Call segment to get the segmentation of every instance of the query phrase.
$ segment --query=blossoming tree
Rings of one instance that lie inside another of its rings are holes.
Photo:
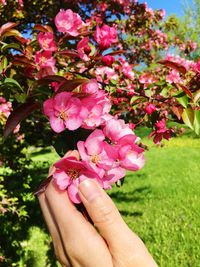
[[[77,204],[81,202],[77,192],[77,185],[86,178],[94,179],[105,189],[110,189],[112,185],[124,177],[126,170],[136,171],[143,167],[144,163],[143,149],[133,131],[135,127],[146,125],[152,129],[150,136],[157,145],[163,138],[168,139],[175,133],[176,129],[168,126],[167,121],[174,121],[186,124],[199,135],[200,129],[200,115],[199,104],[200,94],[198,86],[200,77],[200,62],[189,61],[179,56],[170,54],[173,48],[183,45],[175,40],[171,40],[159,28],[164,15],[164,10],[153,11],[145,4],[141,4],[132,0],[122,1],[118,0],[104,1],[65,1],[61,4],[56,0],[52,10],[34,19],[30,18],[28,29],[32,26],[31,32],[23,34],[19,31],[25,29],[24,25],[17,24],[17,20],[25,18],[27,3],[20,1],[14,4],[15,16],[15,22],[9,21],[0,27],[0,44],[1,48],[0,61],[0,108],[1,124],[4,128],[4,137],[14,133],[19,146],[23,144],[46,145],[52,144],[62,158],[51,167],[49,176],[61,190],[67,190],[70,199]],[[9,1],[1,1],[2,18],[6,19],[4,11],[13,4]],[[7,154],[1,154],[1,160],[7,166],[12,167],[9,160],[11,156]],[[41,1],[42,9],[47,1]],[[190,46],[191,51],[195,49],[195,44]],[[5,204],[1,208],[6,212]],[[51,11],[54,17],[48,16]]]

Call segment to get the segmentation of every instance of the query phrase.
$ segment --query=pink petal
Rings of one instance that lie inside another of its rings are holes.
[[[72,116],[68,118],[64,123],[67,129],[71,130],[75,130],[79,128],[80,127],[82,123],[82,119],[80,117],[76,116]]]
[[[54,101],[52,98],[47,100],[43,103],[43,107],[44,113],[46,116],[51,116],[54,112]]]
[[[53,177],[56,184],[59,188],[61,190],[65,190],[69,184],[70,182],[70,177],[65,173],[67,172],[61,171],[56,171],[55,173],[54,171]]]
[[[72,93],[68,92],[62,92],[58,94],[57,94],[54,99],[54,108],[58,110],[59,112],[62,108],[62,110],[65,110],[71,97]]]
[[[51,117],[50,118],[50,124],[52,129],[57,133],[58,133],[62,132],[65,128],[64,121],[58,117],[53,116]]]
[[[105,138],[105,137],[102,131],[97,129],[95,131],[91,133],[85,142],[85,146],[87,149],[88,154],[91,155],[100,154],[102,150],[102,142]]]
[[[68,195],[70,199],[72,202],[77,204],[81,203],[81,200],[78,194],[78,190],[76,185],[72,184],[67,188]]]

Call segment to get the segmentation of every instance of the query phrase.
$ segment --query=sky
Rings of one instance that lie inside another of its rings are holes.
[[[182,14],[182,0],[141,0],[138,2],[147,2],[149,8],[150,6],[153,9],[165,9],[166,11],[167,16],[174,13],[179,16],[183,15]]]

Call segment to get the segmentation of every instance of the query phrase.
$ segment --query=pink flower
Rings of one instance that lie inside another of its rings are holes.
[[[108,66],[111,66],[115,60],[113,56],[109,55],[104,55],[106,56],[102,56],[102,62]]]
[[[80,198],[78,194],[78,185],[83,181],[86,179],[96,179],[98,182],[98,175],[91,171],[86,168],[83,163],[73,156],[68,156],[70,157],[65,157],[60,160],[54,164],[55,169],[53,175],[53,179],[55,183],[59,188],[61,190],[67,190],[70,200],[75,203],[79,203],[81,202]]]
[[[174,83],[179,83],[181,82],[181,78],[178,71],[174,70],[171,70],[167,76],[166,79],[167,82],[171,84]]]
[[[67,33],[69,35],[74,36],[78,36],[80,32],[81,27],[83,26],[83,22],[78,14],[73,12],[71,9],[66,9],[68,10],[60,10],[60,12],[56,15],[55,20],[55,24],[59,32]]]
[[[119,78],[118,74],[116,73],[114,69],[106,66],[99,66],[101,67],[97,67],[95,71],[95,75],[97,76],[97,80],[100,82],[104,81],[104,83],[108,84],[111,79],[116,80]]]
[[[84,61],[89,61],[90,59],[89,55],[91,51],[91,49],[89,45],[89,37],[86,37],[84,38],[80,41],[79,42],[77,46],[77,50],[80,58]]]
[[[171,137],[172,132],[173,132],[172,130],[167,128],[166,125],[166,121],[164,118],[161,120],[156,122],[155,125],[155,129],[154,131],[150,133],[149,137],[155,136],[153,140],[155,144],[159,144],[162,139],[163,138],[169,140]]]
[[[156,109],[155,105],[151,104],[152,103],[147,103],[146,107],[145,108],[145,112],[149,115],[151,115],[154,111],[155,113]]]
[[[144,150],[137,145],[135,143],[137,139],[138,138],[134,135],[126,135],[120,139],[117,143],[116,147],[118,148],[118,158],[120,162],[120,166],[123,168],[128,169],[126,170],[136,171],[140,169],[144,166],[145,161],[143,151]]]
[[[99,86],[96,80],[97,79],[92,79],[82,85],[82,91],[83,93],[92,94],[96,93],[99,89]]]
[[[134,73],[132,69],[132,66],[127,62],[125,62],[122,66],[122,73],[128,78],[132,80],[134,79]]]
[[[134,135],[132,130],[130,128],[128,124],[125,124],[124,120],[119,119],[121,120],[115,119],[114,118],[106,122],[106,124],[103,130],[104,133],[106,137],[107,137],[114,143],[115,143],[121,138],[126,135]]]
[[[44,32],[46,33],[40,32],[38,35],[38,41],[41,48],[46,51],[52,51],[52,52],[57,50],[57,47],[54,41],[54,38],[53,33],[49,32]]]
[[[109,170],[113,167],[115,160],[116,153],[113,147],[104,141],[105,137],[102,131],[98,129],[97,129],[89,135],[85,142],[81,141],[80,140],[77,144],[78,150],[80,154],[82,160],[87,167],[89,169],[90,169],[96,173],[98,173],[100,177],[103,177],[105,173],[105,170]]]
[[[47,51],[41,52],[37,51],[35,57],[35,62],[38,66],[39,68],[43,68],[47,67],[54,68],[56,63],[56,61],[53,56],[52,58],[52,53],[51,51]]]
[[[146,73],[142,74],[139,78],[139,82],[143,84],[144,84],[144,88],[147,88],[148,86],[149,85],[156,82],[156,80],[151,73]]]
[[[107,25],[103,25],[101,28],[97,27],[95,32],[94,37],[95,41],[99,44],[102,49],[107,49],[112,44],[117,42],[117,31],[115,27],[110,27]]]
[[[91,95],[82,99],[82,105],[88,110],[88,114],[86,118],[84,120],[82,126],[82,128],[91,129],[93,129],[99,126],[105,122],[109,116],[109,114],[111,107],[111,103],[109,99],[107,98],[107,94],[102,90],[98,90],[97,93]]]
[[[0,97],[0,121],[2,120],[6,120],[4,119],[8,118],[11,113],[12,107],[12,103],[8,101],[8,103],[4,97]]]
[[[46,76],[50,75],[54,75],[55,74],[57,70],[55,66],[56,62],[56,60],[52,56],[52,52],[50,51],[45,51],[41,52],[37,51],[35,57],[35,62],[39,71],[37,74],[37,78],[39,79]]]
[[[68,92],[63,92],[58,94],[53,98],[48,99],[44,103],[44,114],[49,117],[50,121],[51,128],[56,132],[58,133],[62,132],[65,128],[72,130],[78,129],[81,125],[83,120],[87,115],[87,110],[82,106],[81,102],[78,98],[74,97],[72,97],[72,94]]]

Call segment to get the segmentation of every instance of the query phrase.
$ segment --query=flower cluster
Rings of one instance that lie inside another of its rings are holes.
[[[77,144],[77,151],[74,151],[75,154],[65,156],[60,160],[54,164],[54,169],[52,173],[55,184],[62,190],[67,190],[70,198],[75,203],[80,203],[80,199],[78,193],[78,184],[87,178],[94,179],[105,189],[110,189],[112,184],[125,176],[125,171],[127,170],[136,171],[143,167],[144,161],[143,149],[139,147],[136,143],[138,139],[134,134],[127,124],[125,124],[123,120],[118,120],[113,118],[106,122],[102,129],[95,129],[88,137],[85,141],[79,141]]]

